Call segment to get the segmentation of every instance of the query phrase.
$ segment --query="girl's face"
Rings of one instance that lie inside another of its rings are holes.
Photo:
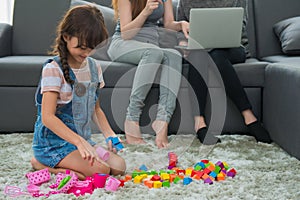
[[[64,36],[64,39],[67,44],[67,48],[69,52],[68,60],[68,64],[73,68],[80,68],[80,67],[82,63],[86,58],[92,50],[92,49],[87,47],[83,45],[82,46],[78,46],[78,38],[76,37],[68,36]]]

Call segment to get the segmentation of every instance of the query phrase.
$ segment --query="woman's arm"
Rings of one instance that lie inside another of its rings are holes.
[[[172,2],[171,0],[167,0],[164,4],[164,26],[165,28],[177,31],[182,31],[187,39],[188,37],[189,28],[189,24],[188,22],[184,20],[180,21],[175,21],[174,18],[173,7]]]
[[[129,0],[120,0],[118,1],[119,15],[120,25],[122,37],[124,39],[130,39],[136,35],[136,34],[139,30],[144,24],[149,15],[151,15],[154,9],[155,10],[160,5],[158,4],[163,2],[160,0],[148,0],[146,5],[145,7],[135,19],[132,19],[132,9],[131,4]]]

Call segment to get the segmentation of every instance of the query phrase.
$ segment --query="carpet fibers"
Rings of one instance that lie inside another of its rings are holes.
[[[229,135],[219,136],[222,142],[215,145],[202,145],[195,139],[193,135],[173,135],[169,137],[170,148],[161,150],[157,149],[154,143],[154,137],[150,135],[146,135],[145,139],[147,144],[138,146],[132,145],[127,145],[125,151],[119,154],[125,158],[127,165],[127,173],[131,173],[135,169],[139,168],[142,164],[146,165],[149,169],[157,170],[166,168],[168,164],[168,152],[173,151],[178,155],[178,166],[184,168],[190,167],[203,159],[207,159],[215,163],[218,161],[224,161],[228,163],[229,167],[235,168],[238,174],[233,178],[227,177],[225,181],[215,182],[211,185],[205,184],[201,181],[194,180],[191,184],[183,186],[182,182],[175,184],[171,184],[171,188],[149,189],[141,184],[135,184],[132,182],[127,182],[124,187],[120,188],[115,192],[110,192],[103,189],[96,189],[92,195],[81,196],[77,198],[73,195],[61,194],[56,194],[52,195],[47,199],[103,199],[107,200],[112,199],[166,199],[170,200],[185,199],[243,199],[247,200],[262,199],[274,199],[295,200],[300,199],[300,161],[289,155],[275,144],[256,143],[253,137],[238,135]],[[25,189],[28,182],[24,175],[28,172],[32,171],[29,161],[33,154],[31,148],[32,134],[16,134],[0,135],[0,193],[0,199],[36,199],[28,195],[23,195],[18,197],[12,198],[4,194],[4,189],[6,185],[15,186]],[[42,185],[40,189],[43,193],[49,190],[48,186],[55,181],[53,174],[51,181]],[[103,139],[102,135],[93,135],[93,139],[97,142],[103,144]],[[39,199],[46,199],[44,196]]]

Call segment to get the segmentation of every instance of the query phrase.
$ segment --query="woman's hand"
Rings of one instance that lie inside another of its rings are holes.
[[[162,4],[163,3],[162,0],[147,0],[146,6],[145,6],[144,10],[147,16],[148,14],[148,16],[151,15],[154,10],[158,8],[159,4]]]
[[[185,40],[183,40],[179,42],[179,46],[186,46],[187,47],[188,46],[188,42]],[[188,50],[182,49],[182,53],[184,58],[186,58],[188,56],[189,52]]]
[[[189,36],[189,22],[185,21],[181,21],[181,29],[184,34],[186,38],[187,40]]]

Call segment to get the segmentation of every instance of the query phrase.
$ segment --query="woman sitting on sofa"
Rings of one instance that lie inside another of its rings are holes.
[[[181,78],[182,58],[179,52],[174,49],[165,49],[159,47],[159,37],[157,21],[163,17],[164,27],[170,29],[177,31],[185,31],[187,22],[177,22],[174,20],[173,9],[171,0],[164,1],[160,0],[113,0],[113,5],[118,22],[115,33],[112,38],[111,44],[108,50],[108,53],[112,61],[124,62],[138,65],[135,75],[128,108],[124,125],[125,129],[126,141],[131,144],[144,143],[140,130],[139,123],[140,116],[144,105],[144,101],[150,89],[156,75],[157,70],[161,67],[160,92],[156,120],[153,122],[152,127],[156,134],[156,144],[159,149],[167,146],[168,142],[167,134],[168,130],[168,125],[175,109],[177,93],[179,89]]]
[[[249,56],[248,45],[248,41],[246,33],[246,27],[248,14],[247,13],[247,0],[180,0],[178,10],[178,21],[184,20],[189,21],[190,8],[213,7],[243,7],[245,12],[243,23],[241,46],[237,48],[231,48],[213,49],[208,53],[215,63],[219,71],[223,81],[226,93],[230,97],[241,113],[244,119],[244,122],[248,129],[251,135],[255,137],[257,141],[268,143],[272,142],[271,141],[269,134],[262,126],[254,114],[250,103],[233,66],[233,64],[245,62],[247,56]],[[207,95],[207,87],[202,77],[199,73],[200,69],[195,69],[198,67],[190,65],[188,79],[196,95],[199,105],[200,113],[195,114],[194,118],[195,122],[195,129],[198,139],[203,143],[206,136],[212,136],[207,134],[208,129],[205,120],[205,113],[204,113]],[[179,45],[186,45],[188,39],[182,35],[179,40]],[[192,53],[197,53],[197,51],[193,51]]]

